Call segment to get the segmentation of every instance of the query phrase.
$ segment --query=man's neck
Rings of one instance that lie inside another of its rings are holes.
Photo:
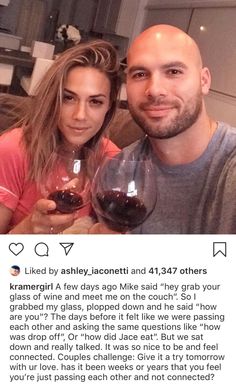
[[[199,157],[200,157],[207,147],[217,127],[217,123],[209,118],[210,117],[206,116],[200,119],[192,126],[188,129],[182,133],[172,138],[168,139],[158,139],[150,138],[150,142],[152,146],[154,152],[161,161],[166,164],[170,165],[174,165],[187,164],[192,162]]]

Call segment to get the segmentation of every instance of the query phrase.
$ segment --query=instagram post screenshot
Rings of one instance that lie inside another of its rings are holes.
[[[231,236],[225,236],[220,243],[210,236],[137,236],[107,235],[67,236],[63,241],[59,235],[43,237],[36,236],[22,236],[20,242],[16,237],[8,236],[1,240],[3,251],[3,260],[1,264],[1,291],[2,305],[1,328],[2,375],[4,384],[41,384],[56,383],[62,385],[69,383],[142,384],[148,383],[177,384],[233,384],[235,359],[235,302],[233,298],[235,276],[235,241]]]
[[[1,340],[2,376],[4,385],[16,384],[81,383],[130,384],[141,383],[234,385],[234,366],[236,361],[234,327],[236,321],[234,293],[236,214],[236,49],[236,0],[199,1],[115,0],[0,0],[0,231],[1,253],[0,283],[2,297]]]

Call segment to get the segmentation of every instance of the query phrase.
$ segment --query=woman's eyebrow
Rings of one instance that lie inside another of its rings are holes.
[[[106,99],[107,95],[100,93],[101,94],[90,95],[90,97],[105,97]]]
[[[73,91],[66,88],[64,88],[64,92],[66,92],[75,96],[78,96],[76,92]],[[106,98],[107,96],[105,94],[99,93],[100,94],[89,95],[89,97],[104,97]]]
[[[64,88],[64,92],[66,92],[76,96],[77,94],[74,92],[66,88]]]

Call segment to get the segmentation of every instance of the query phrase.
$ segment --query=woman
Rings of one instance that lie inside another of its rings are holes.
[[[105,130],[115,111],[120,82],[118,74],[119,64],[115,49],[107,42],[100,40],[77,45],[61,54],[46,74],[39,86],[29,111],[18,127],[7,131],[0,138],[0,233],[58,233],[72,225],[78,213],[60,214],[55,214],[56,204],[53,200],[43,199],[40,190],[40,184],[45,175],[50,175],[52,154],[55,154],[62,145],[66,148],[73,147],[82,148],[85,144],[97,154],[109,151],[118,151],[116,146],[104,138]]]

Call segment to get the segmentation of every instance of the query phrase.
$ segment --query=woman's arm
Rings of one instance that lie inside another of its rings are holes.
[[[5,206],[0,203],[0,234],[4,234],[8,232],[9,228],[9,224],[11,220],[12,216],[12,210],[11,210]]]
[[[55,234],[60,233],[68,227],[72,225],[74,221],[76,213],[68,214],[55,214],[54,211],[56,208],[55,202],[44,199],[40,199],[35,205],[33,210],[31,214],[29,215],[13,228],[11,229],[10,234]],[[9,225],[12,215],[12,211],[0,203],[0,233],[7,233],[9,229]]]

